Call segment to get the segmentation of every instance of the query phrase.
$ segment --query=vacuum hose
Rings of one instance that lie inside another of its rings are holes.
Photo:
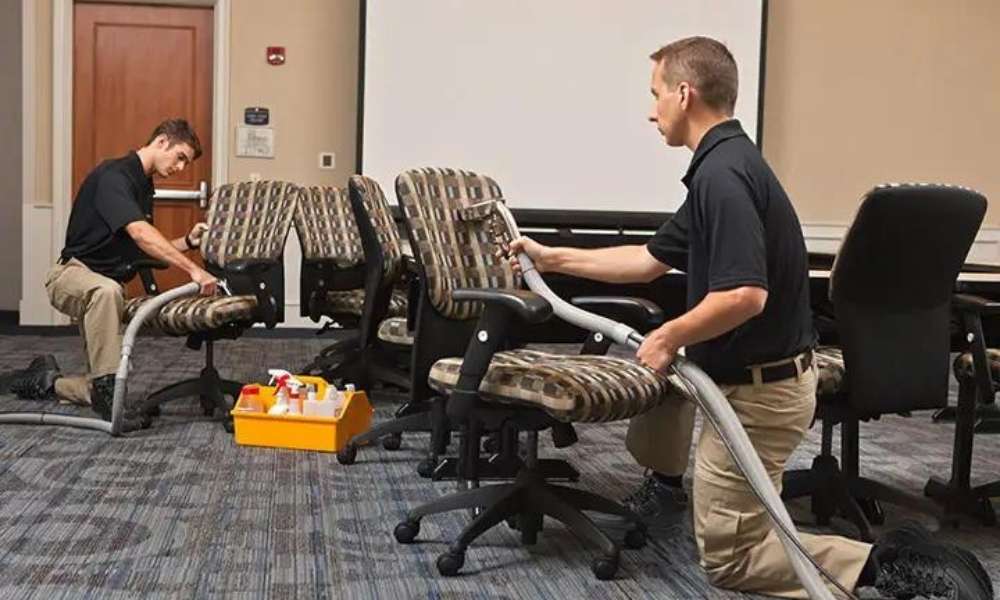
[[[747,479],[754,494],[761,501],[774,525],[787,557],[804,588],[811,598],[819,600],[833,600],[834,596],[820,576],[819,570],[841,591],[851,599],[855,596],[839,584],[836,579],[820,567],[802,545],[792,521],[742,425],[723,393],[701,369],[682,357],[676,357],[670,368],[685,387],[685,394],[700,407],[704,416],[716,430],[740,470]],[[557,296],[546,284],[528,256],[522,252],[517,256],[524,279],[530,289],[550,302],[556,315],[562,319],[587,331],[601,333],[619,344],[638,349],[644,338],[632,328],[626,325],[576,307]],[[494,217],[502,219],[509,233],[516,238],[519,234],[517,226],[508,208],[500,202],[494,202]]]
[[[130,365],[130,358],[136,337],[145,320],[158,313],[162,306],[175,299],[196,294],[201,290],[198,283],[192,282],[160,294],[143,303],[129,323],[123,336],[122,345],[121,360],[116,374],[112,408],[111,435],[118,436],[122,433],[125,408],[126,382]]]

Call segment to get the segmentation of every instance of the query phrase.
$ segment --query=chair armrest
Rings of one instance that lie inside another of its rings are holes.
[[[272,260],[249,259],[228,262],[221,270],[230,288],[234,294],[241,294],[254,295],[257,300],[257,317],[269,329],[276,326],[278,317],[277,300],[273,291],[268,288],[268,282],[265,275],[270,269],[280,266],[280,262]]]
[[[136,275],[140,276],[143,286],[145,292],[150,295],[155,295],[159,293],[158,287],[150,269],[165,269],[169,267],[167,263],[163,261],[147,257],[141,257],[125,263],[114,273],[112,278],[123,283],[125,283],[133,279]]]
[[[471,289],[464,288],[454,290],[452,294],[453,299],[457,301],[479,301],[503,307],[511,311],[521,320],[528,323],[537,323],[547,320],[552,314],[552,307],[550,303],[538,294],[527,290],[503,289],[490,288],[486,289],[475,288]]]
[[[481,403],[478,393],[479,386],[488,371],[493,355],[505,347],[508,335],[519,322],[538,323],[548,318],[552,313],[551,304],[539,295],[525,290],[501,289],[478,289],[457,289],[452,292],[453,299],[460,301],[481,301],[485,303],[485,309],[480,316],[475,329],[475,333],[470,339],[464,355],[458,381],[448,399],[446,410],[448,417],[456,423],[465,422]]]
[[[616,321],[620,321],[644,332],[662,325],[665,319],[663,311],[656,303],[643,298],[619,296],[582,296],[573,298],[571,301],[574,306],[596,313]]]
[[[954,294],[952,297],[952,308],[958,312],[965,313],[972,313],[978,315],[993,315],[1000,314],[1000,302],[992,301],[982,297],[969,294]]]

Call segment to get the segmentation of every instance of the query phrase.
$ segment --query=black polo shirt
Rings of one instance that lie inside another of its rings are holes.
[[[151,178],[146,175],[138,155],[134,151],[123,157],[104,161],[87,176],[80,188],[73,205],[67,229],[65,246],[61,254],[62,261],[77,258],[93,271],[113,278],[124,263],[144,255],[124,228],[130,223],[142,220],[152,221],[154,187]]]
[[[750,286],[767,289],[768,297],[763,312],[735,329],[716,338],[688,347],[686,355],[718,382],[732,381],[748,366],[790,357],[814,345],[815,338],[809,301],[807,253],[799,220],[783,188],[755,145],[747,136],[737,120],[729,120],[714,127],[705,134],[695,151],[687,172],[682,180],[688,189],[686,200],[671,219],[662,225],[647,246],[650,253],[661,262],[687,271],[687,307],[692,309],[710,292]]]

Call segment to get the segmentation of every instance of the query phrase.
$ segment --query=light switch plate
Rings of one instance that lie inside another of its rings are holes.
[[[320,152],[318,164],[320,169],[325,169],[330,170],[335,169],[335,153],[331,152]]]

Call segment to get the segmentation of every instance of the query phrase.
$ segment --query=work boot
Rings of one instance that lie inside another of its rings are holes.
[[[984,566],[971,551],[953,544],[936,541],[930,531],[916,521],[907,521],[880,536],[873,551],[876,559],[882,564],[884,558],[903,548],[923,545],[938,549],[942,552],[960,560],[976,577],[982,590],[986,592],[988,598],[993,598],[993,588],[991,579]]]
[[[636,515],[649,532],[663,535],[667,534],[676,527],[681,524],[687,513],[688,497],[682,488],[666,484],[656,479],[655,475],[649,474],[639,487],[620,501],[624,507]],[[615,532],[633,529],[632,521],[621,516],[598,512],[593,512],[588,515],[593,522],[603,529]]]
[[[21,399],[44,399],[49,397],[53,394],[55,380],[60,377],[61,373],[53,355],[43,355],[34,358],[26,369],[9,374],[9,378],[5,378],[6,392],[15,394]]]
[[[984,582],[977,571],[986,571],[972,553],[964,555],[952,546],[916,539],[912,532],[905,532],[898,539],[910,539],[916,541],[903,545],[877,544],[874,553],[879,568],[874,585],[879,592],[890,598],[909,599],[917,596],[955,600],[988,600],[993,598],[992,586],[988,579]],[[969,556],[976,565],[969,565]]]
[[[631,493],[622,500],[623,505],[639,516],[649,527],[678,524],[686,512],[688,503],[688,496],[682,488],[666,484],[658,480],[654,475],[650,474],[636,490]]]
[[[103,420],[111,422],[112,418],[113,403],[115,384],[115,374],[110,374],[95,378],[91,382],[91,392],[92,408]],[[122,431],[127,432],[150,427],[152,421],[150,417],[137,414],[126,406],[122,424]]]
[[[37,370],[42,368],[48,366],[58,371],[59,368],[53,355],[47,354],[35,357],[29,364],[26,369],[19,369],[8,371],[0,375],[0,394],[6,394],[11,393],[10,387],[13,382],[22,376],[28,371]]]

